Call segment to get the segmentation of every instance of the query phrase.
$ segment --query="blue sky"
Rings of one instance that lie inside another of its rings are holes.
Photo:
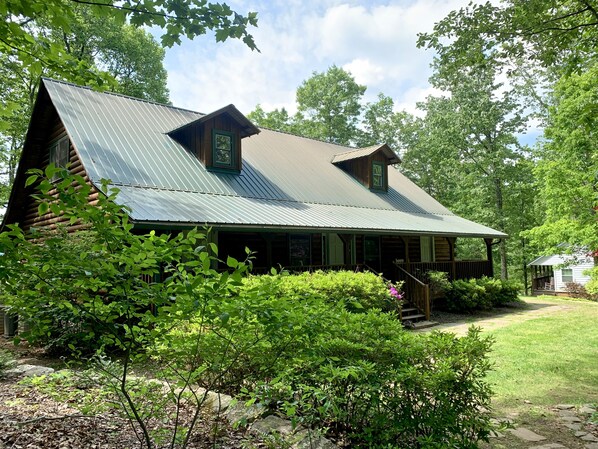
[[[232,102],[243,112],[248,113],[259,103],[267,110],[283,106],[293,111],[296,88],[315,71],[322,72],[334,64],[350,71],[358,82],[367,86],[366,100],[374,100],[380,91],[394,98],[397,109],[414,110],[416,102],[433,92],[427,81],[430,73],[428,66],[432,58],[431,52],[416,48],[417,33],[431,30],[434,23],[452,10],[466,5],[469,0],[363,1],[306,0],[270,1],[261,0],[247,1],[234,0],[227,3],[240,13],[258,11],[258,27],[251,31],[261,52],[251,51],[239,41],[231,40],[216,44],[211,36],[204,36],[168,50],[165,63],[169,76],[169,87],[173,104],[207,113]]]
[[[245,113],[251,112],[258,103],[266,110],[283,107],[295,113],[295,89],[315,71],[322,72],[334,64],[350,71],[358,83],[368,86],[364,100],[373,102],[380,91],[393,98],[396,110],[416,111],[416,103],[437,92],[428,83],[433,52],[416,47],[417,33],[431,31],[435,23],[451,11],[466,6],[470,0],[388,0],[384,1],[324,0],[227,0],[228,4],[239,13],[258,12],[258,27],[251,30],[261,52],[251,51],[241,41],[231,40],[217,44],[211,35],[203,36],[167,50],[165,64],[169,77],[168,84],[172,103],[177,106],[207,113],[231,103]],[[538,133],[534,131],[522,140],[528,143],[533,142]]]

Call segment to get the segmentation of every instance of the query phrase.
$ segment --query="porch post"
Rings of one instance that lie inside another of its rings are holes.
[[[494,276],[493,264],[492,251],[492,245],[493,239],[491,238],[485,238],[484,240],[486,245],[487,255],[488,264],[490,273],[490,277]]]
[[[454,280],[456,279],[456,267],[455,252],[455,248],[456,238],[454,237],[446,237],[446,239],[449,245],[449,250],[450,252],[449,256],[449,260],[451,263],[451,279]]]
[[[262,233],[261,235],[264,240],[265,240],[266,244],[266,264],[269,269],[273,267],[272,260],[272,242],[273,236],[269,233]]]

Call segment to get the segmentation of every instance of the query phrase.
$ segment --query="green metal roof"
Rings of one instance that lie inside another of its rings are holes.
[[[339,154],[364,150],[377,152],[382,145],[359,150],[266,129],[242,140],[243,169],[240,174],[219,173],[207,170],[197,158],[167,134],[171,131],[201,119],[203,114],[108,93],[101,93],[70,84],[44,79],[43,83],[93,183],[98,184],[102,178],[112,180],[112,185],[121,189],[118,200],[132,209],[131,217],[136,223],[205,224],[220,226],[287,227],[306,229],[336,229],[393,233],[488,237],[505,237],[503,233],[456,216],[391,166],[388,175],[389,192],[373,192],[331,162]]]

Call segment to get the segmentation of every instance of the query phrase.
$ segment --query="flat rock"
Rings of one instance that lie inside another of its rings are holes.
[[[500,432],[499,432],[495,430],[491,430],[489,434],[489,437],[492,438],[503,438],[506,436]]]
[[[579,413],[582,414],[590,415],[594,413],[596,413],[596,409],[593,407],[588,405],[584,405],[579,409]]]
[[[587,443],[589,444],[585,444],[584,448],[587,449],[598,449],[598,443]]]
[[[30,377],[46,375],[53,373],[55,370],[51,368],[37,365],[22,364],[10,369],[5,371],[5,377],[13,378],[18,377]]]
[[[209,407],[215,414],[219,414],[225,411],[229,407],[233,400],[231,396],[224,394],[212,392],[207,392],[205,405]]]
[[[312,432],[308,431],[300,432],[304,437],[292,445],[290,449],[339,449],[336,445],[329,440]]]
[[[293,432],[293,428],[291,422],[274,415],[271,415],[261,419],[256,420],[251,426],[251,431],[255,433],[264,434],[268,434],[277,433],[281,435],[288,435]]]
[[[598,442],[598,437],[594,436],[596,435],[590,434],[589,433],[581,437],[581,440],[589,442]]]
[[[576,416],[561,416],[560,419],[562,421],[570,423],[580,423],[581,421],[581,419]]]
[[[547,443],[549,444],[545,444],[538,446],[534,446],[530,449],[567,449],[566,446],[563,445],[559,443]]]
[[[525,441],[532,442],[537,442],[546,440],[546,437],[540,435],[528,429],[521,427],[514,429],[506,429],[511,433],[518,438]]]
[[[588,432],[582,431],[576,431],[575,434],[576,437],[582,437],[588,434]]]
[[[260,404],[254,404],[248,407],[244,403],[240,402],[232,406],[229,406],[227,410],[224,412],[224,416],[227,418],[230,423],[235,424],[243,424],[250,423],[254,421],[262,415],[265,411],[265,407]]]
[[[570,404],[558,404],[560,405],[556,405],[556,408],[560,410],[565,410],[574,409],[575,407],[574,405]]]
[[[582,427],[580,423],[568,423],[564,426],[572,430],[577,431],[581,430]]]

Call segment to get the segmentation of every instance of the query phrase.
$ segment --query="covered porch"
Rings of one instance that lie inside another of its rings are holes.
[[[390,235],[329,232],[269,232],[265,231],[243,232],[222,229],[216,232],[213,238],[218,245],[220,255],[228,255],[243,260],[246,256],[245,247],[253,251],[253,272],[258,273],[268,273],[271,267],[285,269],[292,272],[327,270],[375,271],[391,281],[404,281],[403,288],[407,298],[418,312],[415,316],[429,318],[431,300],[427,277],[429,271],[439,271],[446,272],[451,280],[493,276],[492,253],[493,240],[488,238],[478,238],[483,241],[485,258],[470,260],[459,260],[456,256],[457,237],[426,235]]]

